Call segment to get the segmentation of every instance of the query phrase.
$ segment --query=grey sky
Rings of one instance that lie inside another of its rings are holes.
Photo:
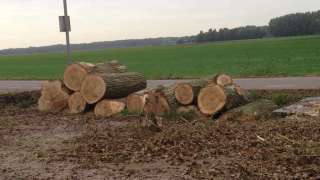
[[[72,30],[71,37],[72,43],[77,43],[134,38],[142,38],[166,36],[177,36],[192,35],[197,33],[202,29],[206,30],[211,27],[215,28],[228,27],[233,27],[245,25],[265,25],[273,17],[295,12],[313,11],[320,9],[320,0],[214,0],[69,0],[69,11],[72,23]],[[62,4],[62,0],[0,0],[0,49],[6,48],[19,47],[38,46],[51,44],[64,43],[64,34],[58,32],[58,16],[63,14]]]

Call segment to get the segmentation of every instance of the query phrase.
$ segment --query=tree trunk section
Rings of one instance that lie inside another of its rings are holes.
[[[120,113],[125,110],[126,105],[124,101],[124,100],[120,99],[122,100],[103,100],[98,103],[95,107],[94,112],[97,117],[101,117],[108,118],[116,115]]]
[[[146,115],[149,115],[162,116],[171,112],[175,112],[178,107],[178,103],[174,95],[174,86],[166,87],[160,86],[155,89],[148,92],[148,96],[145,107],[144,111]]]
[[[223,74],[220,74],[216,75],[215,79],[215,83],[218,85],[222,86],[223,87],[228,86],[233,84],[233,80],[229,75]]]
[[[65,84],[70,90],[75,91],[80,91],[82,83],[87,75],[90,73],[122,73],[127,71],[127,67],[122,65],[118,62],[109,62],[96,64],[96,65],[84,62],[78,62],[80,63],[75,63],[68,66],[65,71],[64,74],[64,82]]]
[[[92,69],[94,66],[93,64],[82,62],[78,63],[75,63],[70,65],[65,69],[64,76],[64,82],[65,84],[70,90],[75,91],[79,91],[81,87],[82,82],[86,76]]]
[[[69,97],[68,101],[68,105],[70,112],[70,113],[75,114],[77,114],[85,112],[86,108],[87,108],[87,104],[85,100],[82,96],[80,92],[77,92],[73,94]]]
[[[174,91],[175,95],[175,97],[179,103],[179,104],[184,105],[190,105],[194,103],[197,98],[199,93],[202,88],[210,84],[214,84],[215,82],[215,75],[211,75],[211,76],[190,82],[184,83],[180,83],[176,84]]]
[[[145,106],[148,96],[148,94],[144,93],[133,93],[127,97],[127,108],[129,112],[129,113],[138,114],[143,114]]]
[[[121,98],[126,97],[130,94],[137,92],[146,88],[147,83],[145,78],[142,74],[131,72],[130,73],[106,74],[91,74],[86,77],[82,84],[81,91],[82,96],[83,96],[87,103],[92,104],[96,103],[104,98],[113,99],[117,99]]]
[[[236,91],[233,86],[222,87],[219,85],[208,85],[208,86],[202,89],[201,90],[198,97],[198,107],[201,112],[206,115],[215,115],[220,112],[223,111],[228,110],[241,105],[245,102],[242,96],[238,95]]]
[[[55,113],[61,111],[66,108],[68,104],[69,92],[64,86],[62,82],[63,81],[57,80],[55,81],[47,81],[43,83],[42,87],[41,96],[39,100],[38,101],[38,108],[40,111],[47,112],[51,112]]]
[[[234,121],[245,122],[252,121],[256,121],[262,119],[267,119],[271,117],[274,110],[278,108],[276,104],[269,100],[263,99],[256,101],[248,104],[231,110],[227,112],[220,118],[221,120]]]

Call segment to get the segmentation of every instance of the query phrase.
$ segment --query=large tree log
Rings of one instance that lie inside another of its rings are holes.
[[[234,87],[235,86],[230,86],[222,87],[219,85],[208,85],[208,86],[202,89],[201,90],[199,94],[198,99],[197,101],[199,110],[204,114],[209,115],[215,115],[220,112],[223,111],[229,110],[233,108],[237,107],[245,103],[245,102],[244,98],[237,93]]]
[[[128,96],[127,99],[127,108],[129,112],[129,113],[138,114],[142,114],[144,111],[145,106],[148,96],[148,94],[144,92],[140,92],[142,93],[134,93]]]
[[[215,76],[215,83],[218,85],[222,86],[222,87],[231,85],[233,84],[233,80],[229,75],[223,74],[219,74]]]
[[[68,105],[70,112],[70,113],[75,114],[81,113],[85,111],[88,107],[88,105],[85,100],[82,96],[80,92],[77,92],[73,94],[69,97],[68,101]]]
[[[126,105],[124,101],[126,101],[122,99],[120,100],[103,100],[98,103],[95,107],[94,112],[97,117],[103,117],[107,118],[111,117],[120,113],[125,110]]]
[[[178,107],[178,103],[174,95],[174,86],[166,87],[160,86],[148,92],[148,98],[146,99],[146,103],[144,111],[146,115],[151,115],[162,116],[171,112],[175,112]]]
[[[234,121],[245,122],[252,121],[256,121],[262,119],[267,119],[271,117],[272,116],[272,112],[278,107],[276,104],[269,100],[263,99],[256,101],[248,104],[231,110],[222,115],[223,116],[219,119],[221,120]]]
[[[74,91],[79,91],[81,87],[82,83],[86,76],[90,73],[122,73],[127,71],[126,66],[121,65],[118,61],[113,61],[111,62],[101,63],[94,65],[89,63],[81,62],[72,64],[67,67],[64,73],[64,82],[66,86],[70,89]]]
[[[70,65],[65,69],[64,76],[64,82],[66,86],[70,89],[74,91],[79,91],[81,87],[82,82],[86,76],[92,69],[94,66],[93,64],[82,62],[78,62],[80,63],[75,63]]]
[[[47,81],[43,83],[42,87],[41,96],[39,100],[38,101],[38,107],[40,111],[49,112],[53,112],[53,113],[61,111],[67,107],[70,90],[69,92],[67,88],[65,88],[61,80],[57,80],[55,81]]]
[[[132,93],[137,92],[146,88],[147,83],[145,78],[142,74],[138,73],[131,72],[129,73],[107,74],[96,73],[88,75],[82,83],[81,92],[82,95],[88,104],[93,104],[104,98],[113,99],[122,98],[127,96]]]

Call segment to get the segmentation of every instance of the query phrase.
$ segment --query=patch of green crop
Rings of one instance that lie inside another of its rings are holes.
[[[305,36],[307,37],[289,38],[276,38],[253,40],[235,41],[219,42],[204,44],[169,46],[117,49],[110,49],[98,51],[82,52],[74,52],[73,57],[76,61],[101,62],[108,60],[117,59],[128,66],[130,70],[143,73],[150,79],[165,79],[188,78],[194,78],[222,72],[230,74],[236,77],[263,76],[293,76],[320,75],[320,36]],[[61,78],[66,62],[64,54],[34,54],[36,55],[16,56],[0,56],[0,79],[52,79]]]

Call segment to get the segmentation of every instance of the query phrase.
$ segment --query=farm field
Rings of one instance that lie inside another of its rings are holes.
[[[107,60],[117,59],[128,66],[131,70],[143,73],[150,79],[169,79],[194,78],[220,72],[228,73],[235,77],[270,76],[312,76],[320,75],[320,36],[304,36],[306,37],[283,38],[274,38],[254,40],[232,41],[203,44],[136,48],[118,49],[111,49],[98,51],[84,52],[74,52],[73,59],[80,61],[86,61],[95,63]],[[66,62],[64,54],[55,53],[57,54],[40,54],[20,56],[0,56],[0,79],[52,79],[61,78]]]

